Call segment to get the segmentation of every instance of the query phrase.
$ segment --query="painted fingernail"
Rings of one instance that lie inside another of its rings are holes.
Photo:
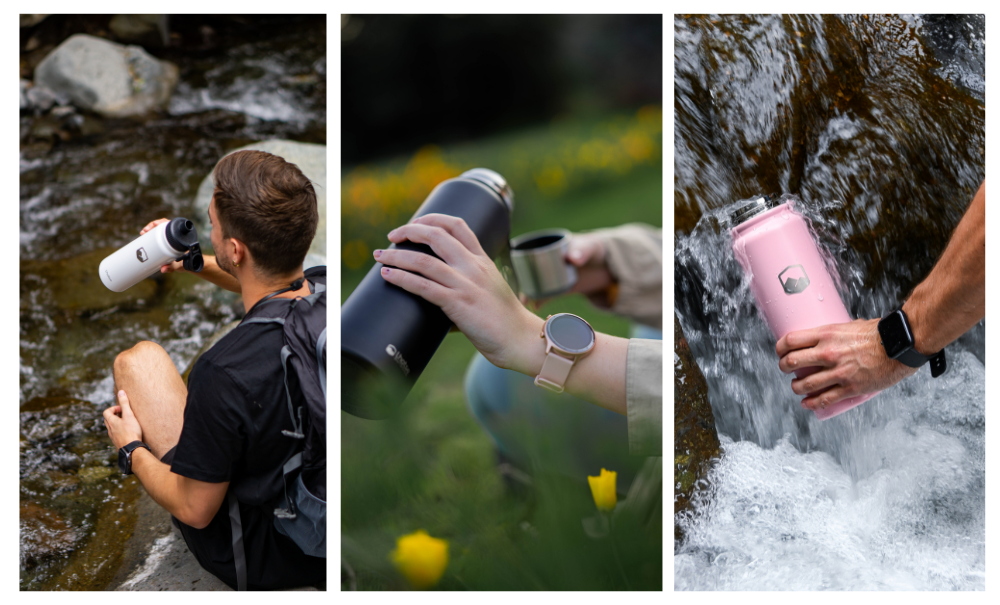
[[[118,395],[119,398],[124,398],[126,395],[124,390],[119,390],[117,395]]]
[[[411,222],[415,224],[420,222],[422,217],[417,217]]]
[[[373,252],[374,258],[378,259],[382,255],[382,251],[381,249],[377,249]]]
[[[381,271],[382,275],[389,275],[390,271],[391,270],[387,267],[383,267]]]

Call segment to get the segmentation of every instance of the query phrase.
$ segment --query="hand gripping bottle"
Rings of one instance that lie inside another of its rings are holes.
[[[196,229],[190,220],[178,217],[163,223],[139,237],[102,260],[99,267],[99,275],[104,285],[112,291],[121,292],[159,271],[161,266],[177,260],[182,260],[187,271],[200,272],[204,265]]]
[[[751,279],[750,286],[758,307],[775,337],[779,339],[790,332],[826,325],[852,321],[828,271],[818,247],[810,232],[804,217],[794,209],[793,200],[782,203],[766,197],[760,197],[731,214],[733,249],[737,260]],[[857,406],[878,394],[872,393],[846,399],[814,412],[817,418],[825,420]],[[817,371],[818,367],[796,369],[795,374],[799,379]]]
[[[384,280],[379,272],[383,264],[377,262],[343,304],[341,310],[341,409],[360,418],[379,419],[388,417],[399,407],[450,330],[452,323],[442,310],[431,303]],[[500,257],[509,246],[513,193],[502,176],[488,169],[476,168],[436,185],[412,218],[432,213],[461,217],[473,232],[486,254],[492,258]],[[406,241],[389,247],[434,254],[429,246]]]

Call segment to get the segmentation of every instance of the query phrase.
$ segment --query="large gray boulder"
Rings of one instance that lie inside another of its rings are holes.
[[[317,231],[304,264],[305,268],[326,264],[326,147],[322,145],[275,139],[254,143],[232,151],[253,150],[262,151],[276,155],[297,166],[313,183],[317,198],[319,221]],[[199,233],[208,233],[208,209],[214,189],[214,181],[210,172],[199,186],[195,201],[195,219],[198,224]],[[202,241],[207,241],[208,237],[202,237]]]
[[[84,34],[76,34],[62,43],[39,64],[34,73],[35,83],[67,97],[78,107],[110,117],[120,117],[141,115],[166,105],[178,81],[180,71],[174,64],[156,59],[137,46],[125,46]]]

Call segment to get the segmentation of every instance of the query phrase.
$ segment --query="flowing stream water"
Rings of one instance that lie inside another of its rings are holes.
[[[684,537],[675,544],[675,588],[689,590],[983,590],[985,586],[985,321],[947,348],[949,372],[935,380],[925,368],[856,409],[822,423],[803,408],[776,364],[775,341],[756,308],[746,278],[731,252],[728,217],[740,201],[761,193],[794,193],[838,276],[840,294],[853,318],[885,316],[930,271],[985,174],[984,19],[979,16],[922,17],[876,16],[683,16],[675,18],[675,307],[691,348],[705,376],[723,452],[679,523]]]
[[[252,20],[222,26],[215,50],[171,49],[160,54],[180,66],[181,80],[166,112],[147,120],[114,120],[78,114],[67,117],[21,115],[20,170],[20,589],[104,589],[119,567],[123,543],[131,535],[139,486],[134,478],[121,479],[100,413],[113,402],[112,362],[117,353],[144,339],[164,345],[178,369],[185,370],[211,334],[243,312],[237,297],[190,275],[156,276],[120,294],[106,290],[97,276],[97,264],[110,252],[138,236],[140,227],[159,217],[192,216],[197,186],[226,151],[255,141],[278,138],[326,144],[325,19],[278,18],[274,23]],[[209,233],[199,234],[204,247]]]

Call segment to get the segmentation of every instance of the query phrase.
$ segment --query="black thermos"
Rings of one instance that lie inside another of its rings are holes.
[[[441,309],[419,297],[385,281],[380,275],[381,263],[376,263],[344,303],[341,312],[341,346],[342,410],[363,418],[386,418],[400,405],[450,330],[452,323]],[[438,184],[412,218],[433,213],[462,217],[476,235],[484,251],[492,258],[499,256],[509,245],[513,195],[504,178],[490,169],[476,168]],[[427,245],[404,242],[389,247],[434,254]]]

